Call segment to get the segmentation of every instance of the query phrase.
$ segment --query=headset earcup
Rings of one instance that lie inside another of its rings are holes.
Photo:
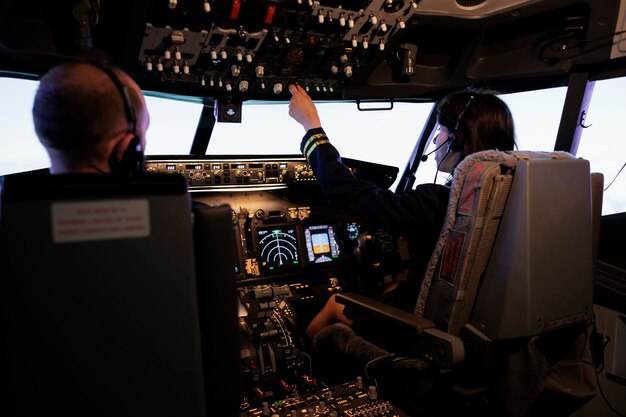
[[[124,152],[120,164],[124,171],[129,174],[136,174],[143,171],[144,165],[144,155],[140,139],[135,135],[130,141],[128,146]]]
[[[112,175],[129,176],[140,173],[144,170],[144,155],[141,146],[141,142],[139,138],[134,135],[129,142],[127,147],[124,151],[120,160],[117,161],[115,149],[111,154],[109,161],[109,165]]]

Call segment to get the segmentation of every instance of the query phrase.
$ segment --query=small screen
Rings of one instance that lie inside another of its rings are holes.
[[[336,261],[340,259],[340,250],[336,240],[334,230],[332,225],[316,225],[314,226],[310,226],[305,229],[305,236],[307,251],[308,261],[312,263],[324,263]]]
[[[275,226],[273,227],[266,227],[257,229],[259,252],[259,261],[262,268],[270,271],[297,266],[301,263],[298,251],[298,241],[295,226]]]
[[[359,227],[357,223],[351,223],[347,224],[346,229],[348,233],[348,238],[352,240],[356,240],[359,238],[360,230],[359,232]]]
[[[167,164],[165,168],[167,172],[168,171],[175,171],[177,168],[175,164]]]

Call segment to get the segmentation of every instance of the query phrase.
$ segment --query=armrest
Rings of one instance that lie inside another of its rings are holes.
[[[336,295],[336,301],[346,306],[344,314],[351,319],[351,311],[363,318],[376,320],[381,324],[395,333],[400,332],[400,335],[409,339],[415,339],[414,350],[415,354],[427,358],[437,369],[444,370],[462,362],[465,356],[463,341],[457,337],[437,329],[432,321],[360,295],[352,293],[341,293]]]
[[[431,328],[435,328],[435,324],[431,321],[424,318],[389,305],[355,293],[340,293],[335,296],[337,302],[346,306],[345,314],[350,318],[351,312],[355,312],[359,317],[370,318],[374,318],[385,325],[393,328],[398,331],[406,332],[407,337],[411,337],[422,334],[424,330]]]

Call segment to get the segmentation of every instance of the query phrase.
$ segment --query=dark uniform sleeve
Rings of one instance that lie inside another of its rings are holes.
[[[389,190],[383,189],[367,181],[357,179],[343,163],[337,150],[330,142],[322,128],[309,130],[302,140],[301,150],[311,165],[324,194],[331,204],[354,214],[370,225],[386,229],[396,234],[427,242],[426,246],[434,245],[433,237],[437,238],[445,216],[449,191],[446,187],[430,184],[419,186],[410,193],[398,195]]]
[[[408,281],[400,282],[395,290],[386,293],[381,301],[395,306],[409,312],[413,312],[423,275],[444,221],[449,197],[449,188],[440,185],[430,184],[419,185],[409,193],[399,195],[353,176],[351,170],[343,164],[336,148],[331,143],[322,128],[308,130],[302,141],[301,150],[311,165],[322,191],[330,203],[355,215],[374,228],[383,228],[399,236],[403,236],[408,240],[411,263]]]

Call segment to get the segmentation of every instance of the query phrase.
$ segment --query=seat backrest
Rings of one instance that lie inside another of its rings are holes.
[[[438,329],[458,336],[460,330],[468,320],[471,311],[482,273],[486,266],[510,187],[516,159],[507,153],[494,151],[486,151],[473,154],[464,159],[455,170],[451,188],[448,209],[443,227],[427,268],[416,307],[416,313],[434,322]]]
[[[199,206],[194,209],[194,240],[203,356],[207,405],[208,416],[238,417],[241,398],[240,363],[241,342],[239,332],[237,285],[237,266],[236,249],[231,207],[225,204],[216,206]]]
[[[486,271],[471,319],[472,325],[494,340],[517,338],[542,334],[569,325],[590,321],[593,314],[593,257],[591,179],[588,161],[578,158],[539,158],[531,156],[519,160],[515,173],[515,177],[488,267]]]
[[[151,175],[134,179],[117,179],[106,176],[39,176],[19,175],[5,178],[0,223],[0,293],[2,354],[0,376],[2,380],[2,416],[63,415],[67,416],[104,415],[206,416],[190,203],[184,178],[173,175]]]
[[[434,322],[439,329],[457,336],[468,322],[475,323],[482,330],[491,329],[495,322],[502,323],[498,331],[488,331],[489,336],[500,338],[527,336],[541,331],[531,321],[542,320],[541,329],[553,326],[559,318],[575,321],[589,318],[590,309],[590,261],[586,249],[591,249],[589,180],[589,163],[563,152],[508,152],[484,151],[467,157],[455,171],[446,220],[425,276],[416,308],[417,313]],[[546,301],[558,291],[569,287],[563,284],[570,278],[574,284],[585,283],[580,290],[568,295],[569,301],[553,308],[553,312],[539,312]],[[509,326],[512,319],[524,322],[525,328]],[[568,274],[568,279],[558,280],[551,275]],[[565,239],[572,244],[558,244],[558,239]],[[503,317],[506,309],[512,317]]]

